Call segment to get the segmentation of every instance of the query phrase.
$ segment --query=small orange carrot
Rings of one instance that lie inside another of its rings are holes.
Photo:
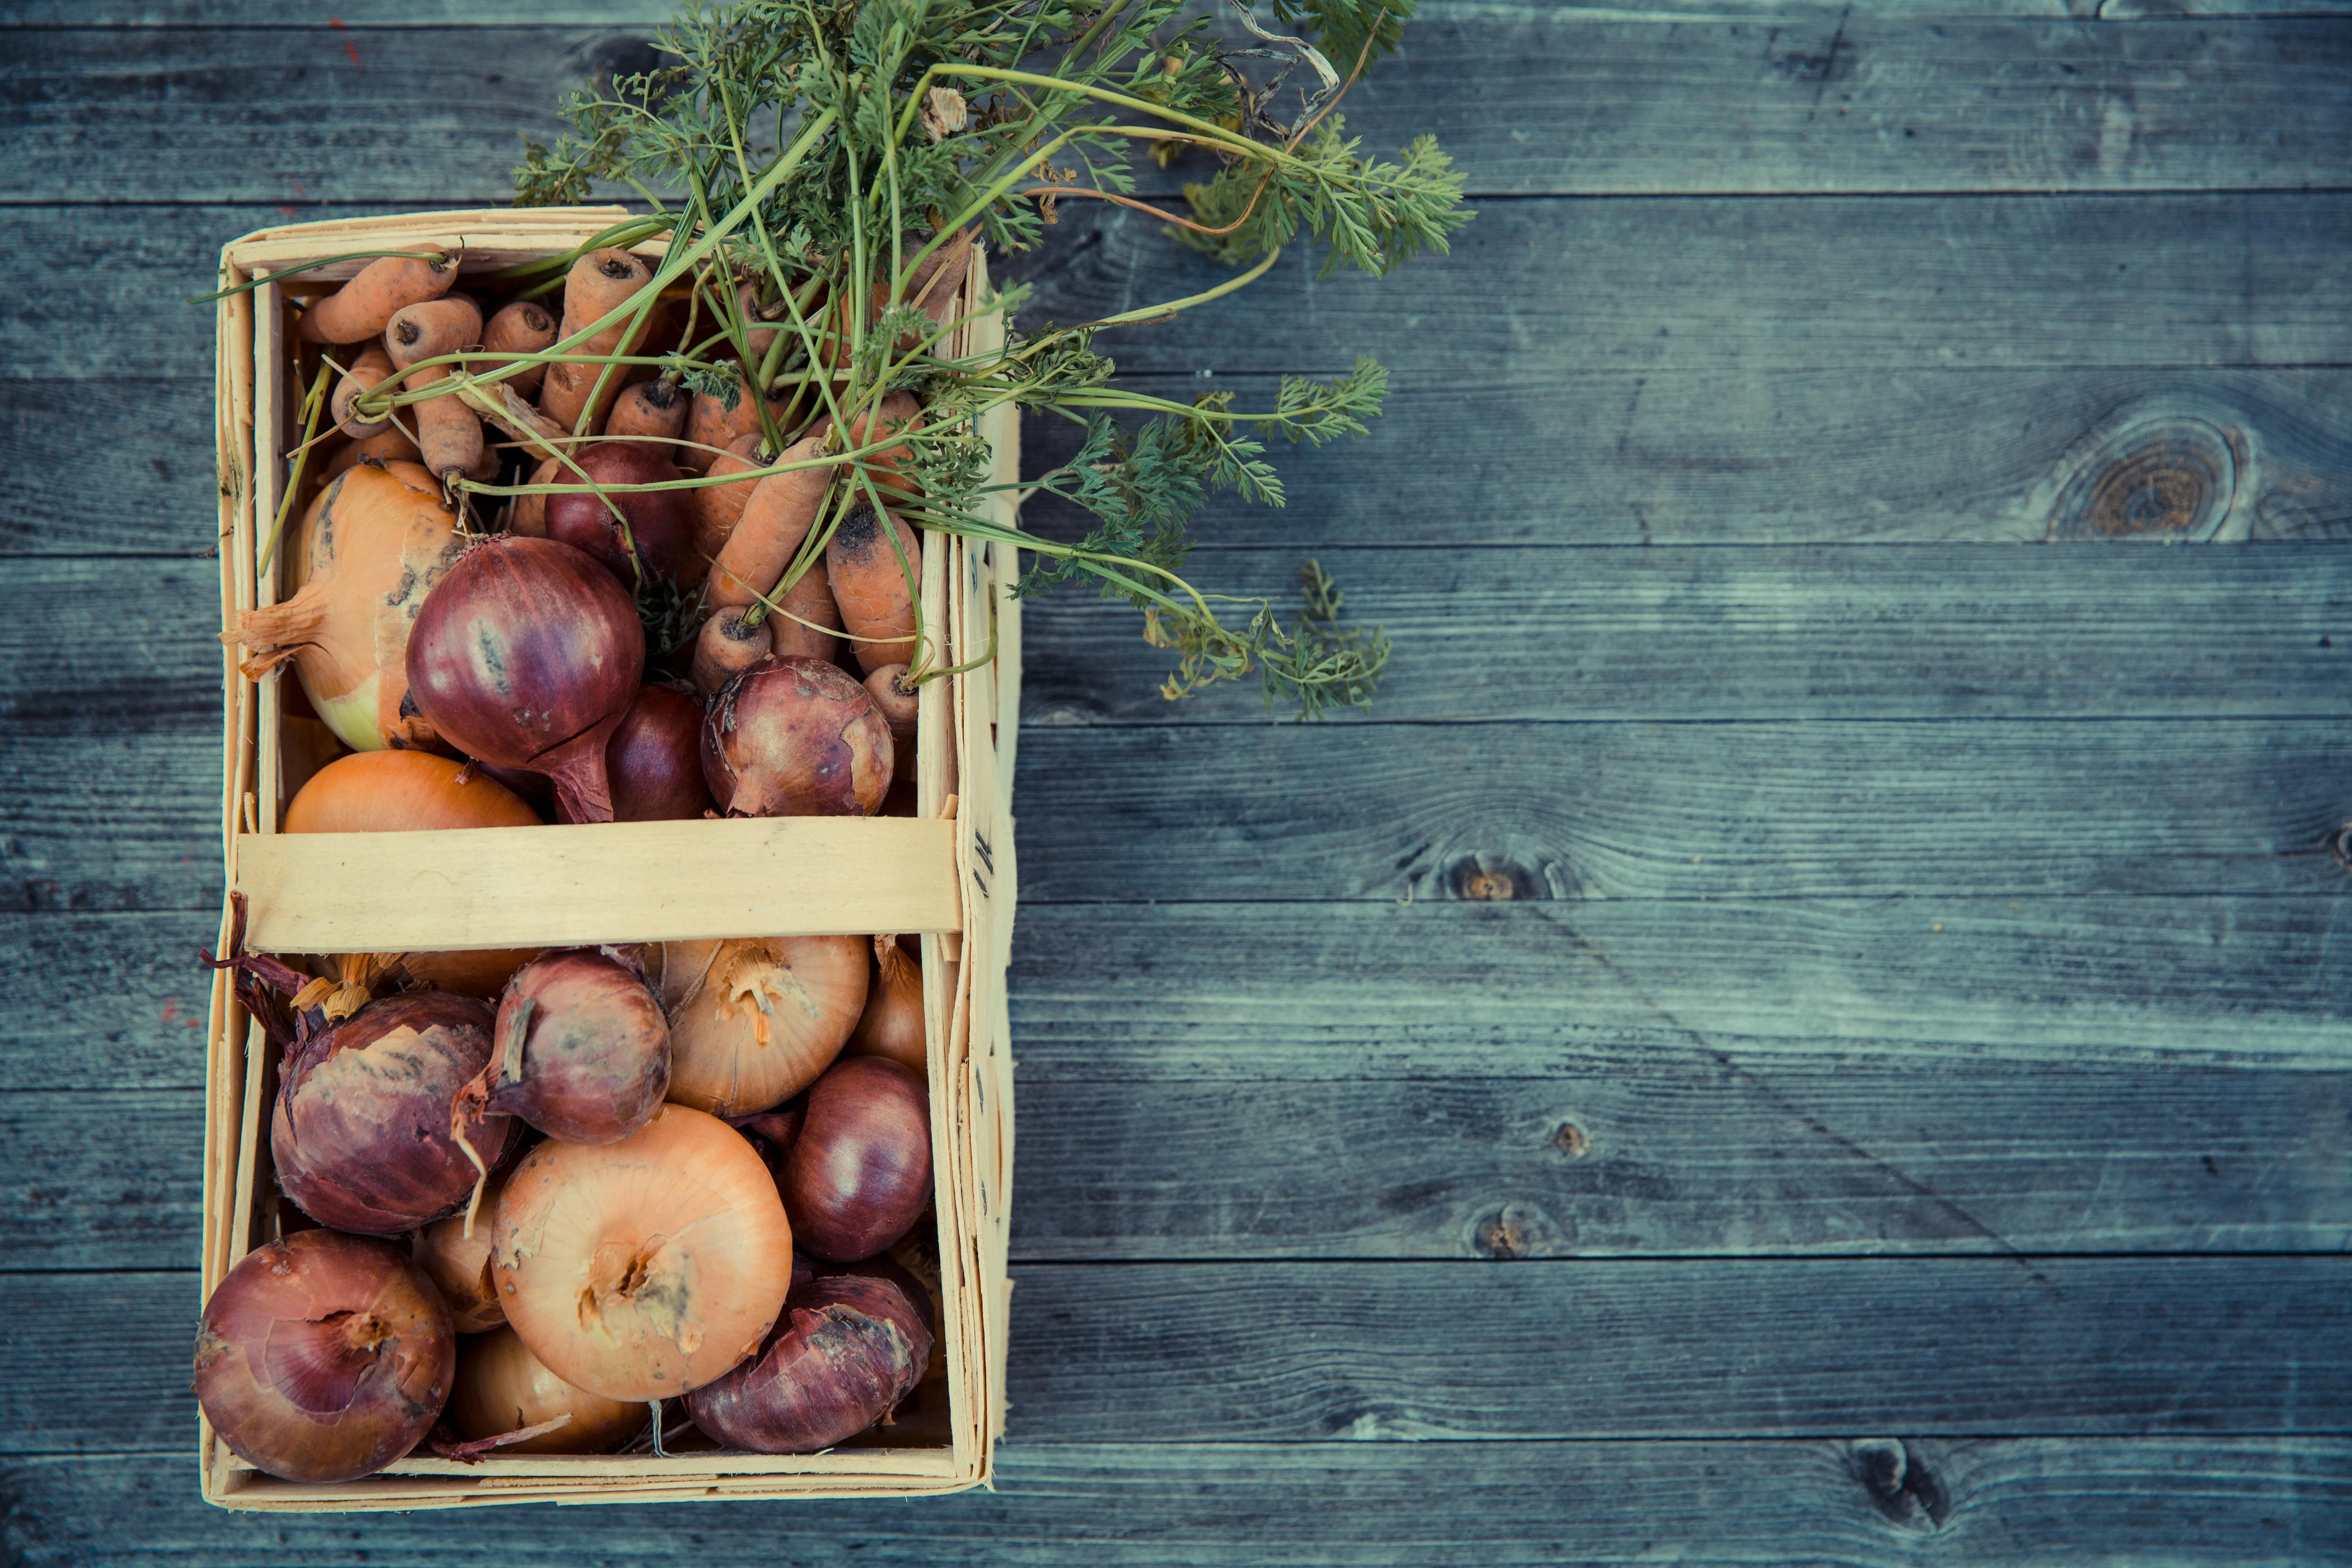
[[[863,682],[890,731],[894,743],[894,780],[913,778],[919,689],[908,680],[908,666],[895,662],[873,670]]]
[[[912,395],[902,391],[888,394],[877,410],[852,420],[851,437],[844,449],[865,446],[870,441],[922,428],[919,404]],[[912,479],[903,477],[904,467],[912,459],[911,447],[902,445],[882,449],[856,460],[856,466],[870,472],[877,488],[887,500],[904,502],[920,498],[922,491]],[[821,437],[834,427],[832,416],[824,416],[812,426],[809,435]],[[863,488],[852,475],[853,494],[863,495]]]
[[[773,650],[772,627],[774,619],[745,625],[743,605],[714,612],[705,622],[698,636],[691,669],[692,683],[707,699],[737,674],[769,656]]]
[[[382,258],[369,264],[334,293],[310,306],[297,323],[297,333],[306,342],[324,343],[361,342],[379,335],[400,309],[446,295],[457,276],[460,256],[453,251],[437,262],[405,257]]]
[[[546,351],[557,339],[557,322],[554,317],[535,302],[526,300],[510,303],[491,316],[483,330],[482,346],[486,352],[519,356]],[[505,384],[512,386],[521,397],[531,400],[540,393],[547,369],[544,364],[532,364],[508,380]],[[481,372],[494,371],[512,363],[511,359],[487,363],[476,368]]]
[[[478,308],[461,296],[409,306],[395,313],[384,330],[385,345],[395,367],[404,371],[418,362],[460,352],[479,342],[483,326]],[[485,439],[481,419],[461,397],[443,394],[412,405],[424,466],[437,478],[446,479],[451,473],[470,474],[484,461]],[[450,378],[449,366],[432,366],[407,376],[404,385],[419,389]]]
[[[670,438],[679,437],[691,405],[691,396],[667,380],[656,379],[630,384],[620,394],[606,419],[604,433],[607,437]],[[661,449],[664,456],[671,456],[673,449],[665,445]]]
[[[785,305],[780,300],[763,309],[759,304],[760,285],[756,281],[747,280],[738,284],[737,300],[741,315],[747,322],[754,322],[782,320],[786,313]],[[746,335],[748,349],[755,363],[764,359],[782,328],[748,328]]]
[[[915,650],[916,614],[908,581],[920,582],[920,546],[914,531],[900,521],[862,500],[855,503],[835,531],[825,549],[827,572],[845,630],[856,639],[851,646],[861,668],[869,674],[888,665],[910,663]],[[885,528],[894,531],[906,558],[903,566]]]
[[[545,513],[547,502],[553,498],[542,493],[516,496],[509,527],[509,532],[533,537],[546,536]],[[561,459],[551,456],[539,465],[527,481],[533,486],[557,483],[564,468]]]
[[[354,420],[352,407],[358,397],[387,379],[394,368],[389,355],[380,343],[372,343],[350,364],[339,383],[331,403],[331,414],[334,426],[357,441],[374,437],[390,427],[389,415],[372,420]]]
[[[758,480],[751,479],[696,489],[688,492],[690,507],[695,516],[694,549],[697,560],[715,562],[740,520]],[[761,437],[755,432],[736,438],[723,453],[712,458],[706,477],[741,472],[761,467]]]
[[[755,486],[736,525],[710,566],[707,584],[708,600],[715,608],[754,605],[776,585],[806,537],[833,479],[834,468],[821,466],[769,475]],[[804,462],[821,457],[820,444],[812,438],[786,449],[781,461]]]
[[[839,640],[830,633],[841,629],[841,616],[832,593],[824,562],[814,562],[802,578],[777,599],[783,615],[770,614],[765,624],[772,628],[773,651],[780,656],[793,655],[830,662],[835,658]]]
[[[608,248],[591,252],[574,264],[567,279],[560,338],[568,339],[624,304],[643,303],[635,297],[651,281],[651,268],[626,250]],[[550,365],[541,394],[540,409],[568,431],[579,429],[591,395],[602,377],[605,389],[587,421],[584,433],[598,434],[604,415],[623,386],[623,369],[597,364],[561,363]],[[631,333],[629,318],[624,318],[568,352],[601,355],[629,353],[642,332]]]
[[[321,471],[321,483],[327,482],[362,462],[419,461],[421,455],[415,444],[405,432],[394,426],[367,438],[353,441],[334,452]]]
[[[728,409],[722,400],[705,393],[695,393],[684,434],[686,440],[714,447],[728,447],[743,436],[762,434],[763,429],[758,410],[750,397],[740,391],[734,409]],[[804,392],[801,384],[793,384],[766,398],[766,406],[780,435],[790,438],[802,414],[800,401]],[[712,453],[682,447],[676,461],[696,472],[707,472],[713,459]]]

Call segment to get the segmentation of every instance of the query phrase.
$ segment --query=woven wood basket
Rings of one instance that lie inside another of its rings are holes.
[[[423,1451],[367,1479],[341,1485],[291,1484],[254,1470],[202,1426],[200,1478],[206,1500],[233,1509],[326,1511],[424,1509],[542,1500],[572,1503],[941,1493],[988,1482],[1003,1417],[1009,1285],[1005,1267],[1013,1134],[1004,983],[1016,893],[1009,793],[1017,731],[1020,632],[1015,551],[932,535],[921,566],[926,633],[968,671],[923,687],[918,725],[917,816],[620,824],[396,834],[283,835],[278,685],[245,679],[233,648],[224,657],[224,841],[227,887],[247,900],[249,948],[292,952],[466,950],[813,933],[919,932],[927,1026],[946,1382],[921,1389],[896,1425],[824,1454],[488,1458],[467,1466]],[[291,325],[299,302],[365,264],[355,260],[232,296],[219,305],[216,389],[222,626],[281,590],[256,570],[288,477],[303,386]],[[271,1235],[274,1184],[267,1132],[276,1062],[222,974],[215,979],[208,1038],[202,1282],[207,1296],[237,1259]],[[621,208],[447,211],[258,230],[224,247],[225,282],[280,276],[351,251],[463,245],[467,273],[568,251],[627,215]],[[987,420],[999,484],[1018,478],[1018,428],[1009,407]],[[1002,320],[982,317],[962,330],[964,353],[1001,342]],[[965,294],[970,308],[985,294],[985,260],[976,257]]]

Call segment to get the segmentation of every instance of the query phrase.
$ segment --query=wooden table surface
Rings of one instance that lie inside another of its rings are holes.
[[[2352,1559],[2352,936],[2340,939],[2352,816],[2352,15],[2342,0],[2104,0],[1870,1],[1822,11],[1723,0],[1699,15],[1435,2],[1345,111],[1374,148],[1434,129],[1465,169],[1480,216],[1454,250],[1376,286],[1289,260],[1252,293],[1106,344],[1138,386],[1265,397],[1277,376],[1382,358],[1398,391],[1369,441],[1286,458],[1287,510],[1211,509],[1199,580],[1282,592],[1314,552],[1398,647],[1370,721],[1272,723],[1249,692],[1170,707],[1130,616],[1076,595],[1034,604],[1018,794],[1025,883],[1013,980],[1020,1131],[1010,1426],[996,1493],[916,1501],[267,1520],[201,1506],[193,1463],[202,1009],[219,884],[210,311],[194,307],[224,238],[281,219],[493,203],[562,87],[637,59],[662,7],[630,0],[343,0],[337,21],[296,0],[11,0],[0,29],[0,193],[30,282],[5,299],[0,674],[0,1563],[31,1564],[1133,1564],[1622,1563],[2305,1563]],[[1213,276],[1137,216],[1063,207],[1029,319],[1068,321],[1192,291]]]

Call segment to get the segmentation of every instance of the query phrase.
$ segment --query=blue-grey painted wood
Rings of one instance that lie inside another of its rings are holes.
[[[2340,1332],[2352,1258],[2002,1258],[1203,1264],[1024,1265],[1014,1269],[1007,1438],[1035,1444],[1831,1436],[1887,1431],[1985,1436],[2340,1436],[2352,1423],[2352,1339]],[[181,1451],[196,1413],[187,1384],[198,1276],[192,1272],[0,1276],[0,1306],[15,1339],[52,1348],[0,1384],[0,1453]]]
[[[1953,367],[2025,369],[2343,365],[2352,355],[2352,192],[2101,196],[1530,198],[1495,203],[1457,237],[1451,258],[1420,258],[1378,282],[1349,273],[1321,279],[1306,247],[1285,258],[1262,284],[1159,325],[1119,330],[1095,345],[1129,373],[1342,373],[1370,352],[1408,385],[1424,377],[1519,383],[1571,370],[1903,373]],[[56,282],[43,296],[0,302],[0,343],[7,375],[67,380],[126,374],[211,381],[212,315],[184,301],[208,289],[221,243],[257,227],[373,210],[288,205],[26,207],[16,216],[21,246],[55,258]],[[1167,239],[1154,218],[1066,207],[1047,253],[1012,258],[1005,270],[1036,283],[1024,322],[1076,322],[1202,291],[1226,276]],[[152,322],[154,334],[59,333],[58,319]]]
[[[219,1513],[197,1501],[193,1458],[135,1456],[21,1461],[0,1468],[0,1540],[20,1568],[551,1568],[657,1562],[688,1551],[701,1568],[937,1567],[1033,1568],[1069,1563],[1116,1568],[1525,1568],[1658,1562],[1870,1568],[1896,1563],[2298,1568],[2352,1560],[2352,1444],[2337,1437],[1937,1440],[1891,1432],[1834,1439],[1692,1442],[1004,1445],[995,1489],[942,1499],[793,1504],[724,1502],[567,1511],[493,1508],[452,1514],[331,1517]]]
[[[1426,12],[1398,53],[1349,92],[1346,130],[1390,156],[1414,134],[1438,134],[1477,195],[2284,189],[2338,183],[2352,156],[2352,35],[2334,20],[2267,19],[2224,29],[2179,18],[2123,29],[2091,20],[1932,18],[1832,10],[1787,16],[1638,19],[1568,7],[1466,13]],[[506,200],[523,138],[552,142],[562,96],[608,72],[641,69],[654,59],[643,27],[334,27],[313,25],[213,29],[68,28],[14,36],[0,132],[16,154],[0,175],[0,201],[89,201],[95,170],[137,163],[121,187],[182,202]],[[1144,192],[1172,196],[1205,169],[1138,162]]]
[[[1275,454],[1288,498],[1280,510],[1213,497],[1195,527],[1204,543],[1297,551],[1421,544],[1705,544],[2017,542],[2081,532],[2105,543],[2352,538],[2352,371],[2219,370],[2154,366],[2108,369],[1620,373],[1579,369],[1494,381],[1456,371],[1421,373],[1394,388],[1369,438]],[[208,381],[0,379],[0,554],[201,553],[216,532]],[[1029,422],[1024,460],[1032,479],[1072,456],[1076,437],[1058,421]],[[1076,536],[1084,521],[1066,504],[1037,497],[1024,509],[1026,525],[1051,537]],[[1243,410],[1272,407],[1274,377],[1214,376]],[[89,450],[146,452],[93,488],[72,455]],[[1135,374],[1128,385],[1180,400],[1203,389],[1200,377]],[[2163,498],[2145,511],[2096,505],[2099,495]]]

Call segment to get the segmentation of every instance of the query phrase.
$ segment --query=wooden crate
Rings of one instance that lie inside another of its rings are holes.
[[[885,1436],[811,1456],[723,1455],[489,1458],[470,1466],[419,1456],[353,1484],[302,1486],[259,1473],[200,1428],[203,1495],[228,1509],[322,1511],[423,1509],[541,1500],[570,1503],[939,1493],[987,1483],[1003,1416],[1012,1116],[1004,983],[1016,889],[1009,795],[1017,722],[1020,633],[1016,551],[932,535],[922,563],[927,632],[960,664],[982,658],[995,637],[995,660],[922,689],[915,818],[814,818],[536,827],[409,834],[282,836],[278,688],[244,679],[234,649],[224,657],[224,845],[228,889],[247,899],[250,948],[300,952],[502,948],[731,936],[888,931],[921,933],[948,1397]],[[256,570],[299,435],[294,304],[365,263],[352,261],[254,289],[220,303],[216,387],[223,628],[280,590]],[[202,1274],[205,1294],[259,1240],[271,1186],[267,1126],[276,1064],[222,973],[213,985],[208,1041]],[[224,247],[225,283],[283,275],[341,252],[463,244],[468,273],[571,249],[626,215],[620,207],[448,212],[307,224],[257,231]],[[989,417],[998,483],[1018,479],[1018,429],[1011,408]],[[1002,341],[1002,320],[983,317],[965,328],[964,353]],[[985,258],[975,258],[965,303],[985,293]],[[992,503],[1011,521],[1009,488]]]

